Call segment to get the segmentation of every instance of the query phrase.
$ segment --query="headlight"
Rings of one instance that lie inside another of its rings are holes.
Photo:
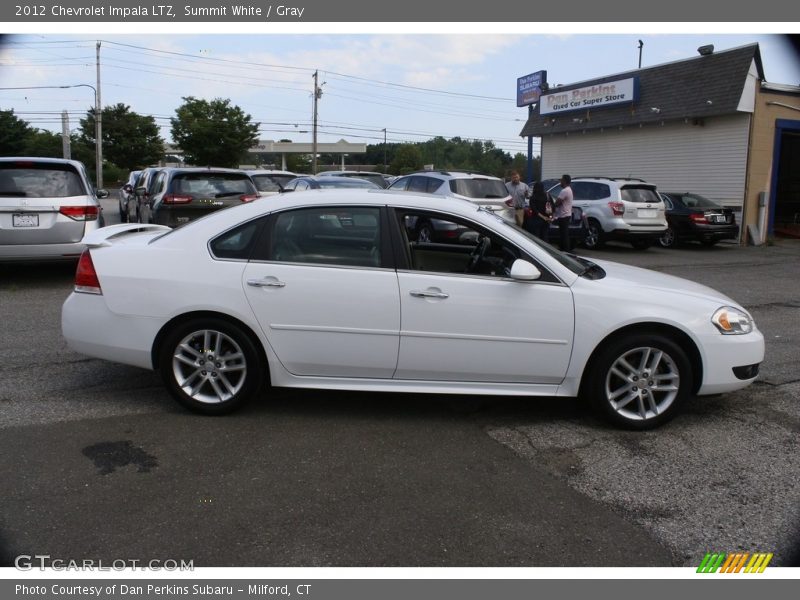
[[[712,322],[721,333],[725,335],[731,335],[746,334],[752,332],[754,328],[754,323],[751,317],[743,311],[729,306],[725,306],[718,309],[711,318]]]

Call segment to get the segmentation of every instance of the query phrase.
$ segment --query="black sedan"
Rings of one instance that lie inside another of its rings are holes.
[[[698,241],[707,246],[712,246],[721,240],[729,239],[738,240],[739,230],[733,211],[723,207],[704,197],[693,193],[680,193],[664,192],[660,194],[665,204],[668,229],[659,240],[661,246],[667,248],[675,247],[679,241]]]

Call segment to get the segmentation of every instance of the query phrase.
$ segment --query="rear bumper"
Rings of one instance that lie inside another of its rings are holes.
[[[712,226],[698,225],[682,232],[678,232],[679,237],[686,239],[707,240],[713,240],[738,239],[739,233],[739,227],[736,225]]]
[[[44,261],[77,260],[86,247],[81,243],[69,243],[67,244],[13,245],[0,245],[0,262],[35,261]]]

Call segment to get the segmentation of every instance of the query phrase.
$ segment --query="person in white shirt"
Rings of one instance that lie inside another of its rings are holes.
[[[569,227],[572,214],[573,196],[573,192],[571,188],[571,178],[569,174],[564,174],[560,181],[562,189],[556,200],[556,206],[554,218],[558,225],[559,231],[559,239],[560,249],[566,252],[570,250]]]

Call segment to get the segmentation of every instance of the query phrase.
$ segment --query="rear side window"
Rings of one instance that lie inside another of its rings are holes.
[[[264,222],[264,219],[258,219],[238,226],[231,230],[227,231],[211,241],[209,245],[213,255],[218,258],[247,260],[250,256],[257,239],[257,234]]]
[[[451,191],[456,194],[469,198],[478,199],[493,199],[504,198],[509,195],[505,185],[501,180],[473,178],[474,179],[452,179],[449,184]]]
[[[571,186],[573,193],[575,199],[584,200],[600,200],[608,198],[610,195],[610,187],[605,184],[590,182],[572,182]]]
[[[72,165],[19,162],[0,163],[0,197],[62,198],[87,195],[88,193],[84,186],[78,173]]]
[[[621,199],[624,201],[636,203],[659,203],[661,202],[660,198],[653,187],[641,186],[626,186],[620,189]]]

